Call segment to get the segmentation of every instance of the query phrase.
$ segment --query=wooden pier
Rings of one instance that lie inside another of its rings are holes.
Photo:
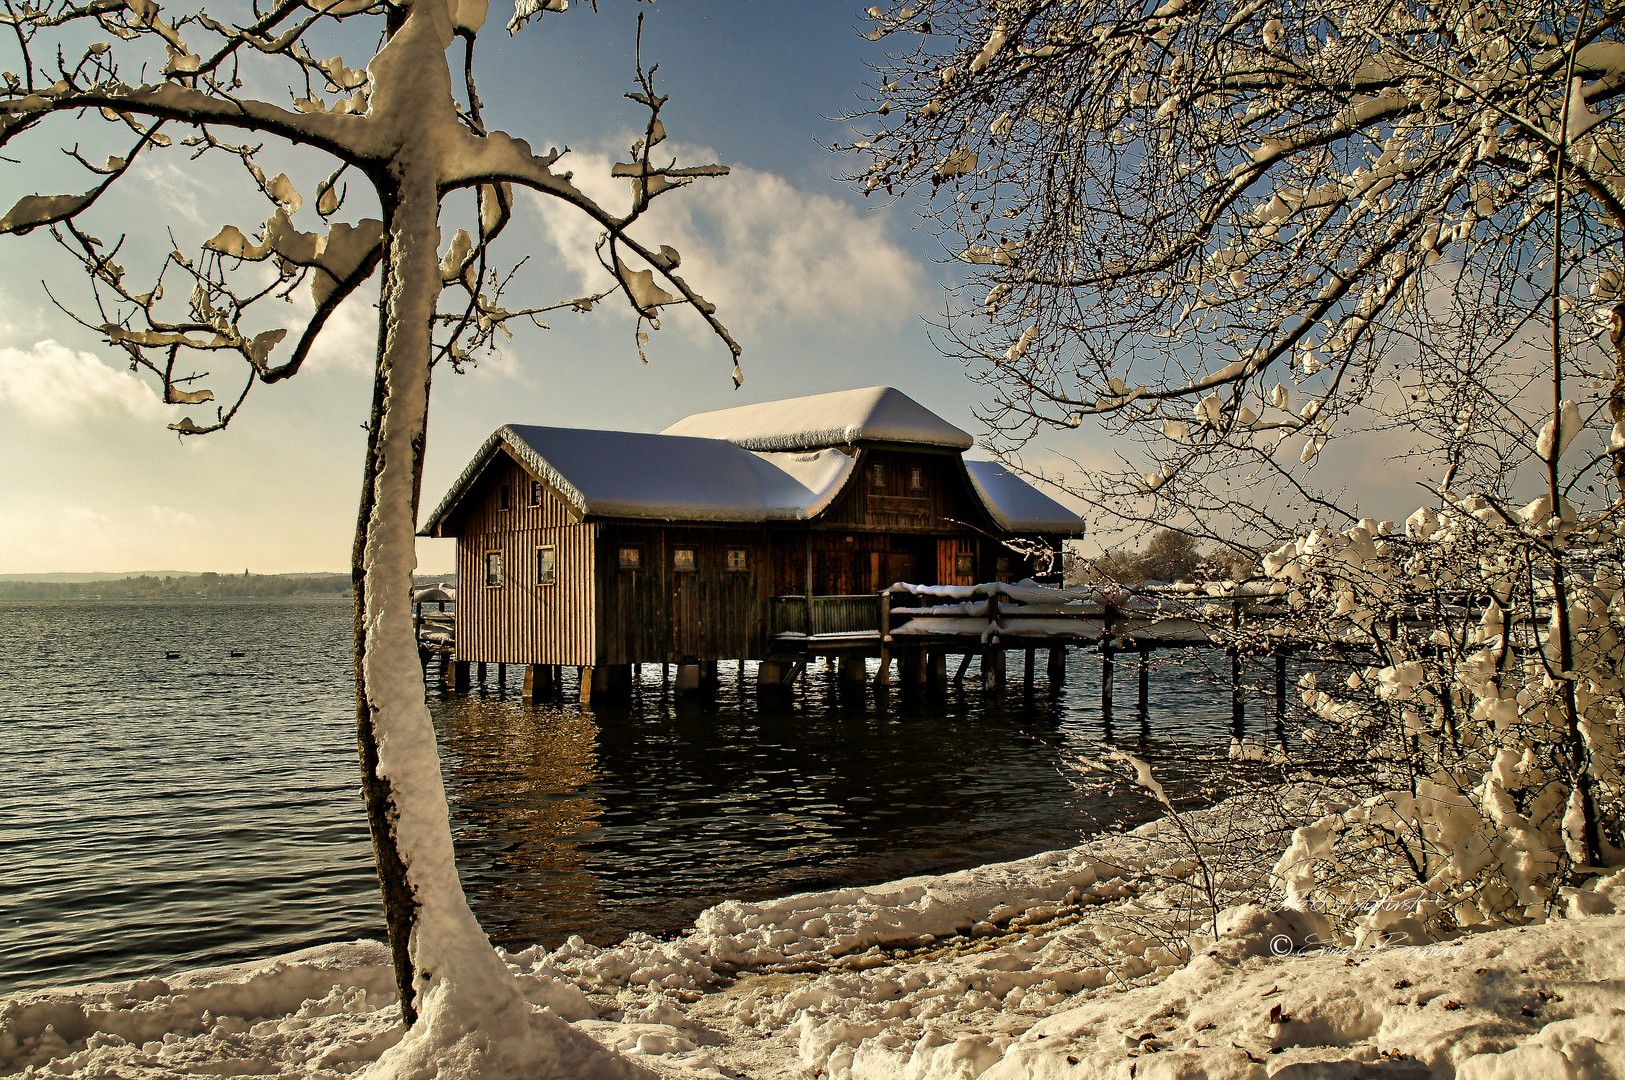
[[[963,687],[974,662],[983,692],[1000,693],[1012,680],[1010,652],[1019,654],[1022,692],[1031,696],[1037,685],[1041,652],[1046,686],[1054,692],[1064,683],[1068,651],[1093,650],[1101,657],[1101,711],[1108,724],[1113,718],[1116,665],[1125,654],[1137,664],[1137,710],[1142,718],[1149,712],[1149,673],[1153,654],[1161,649],[1227,649],[1233,721],[1238,729],[1245,723],[1247,692],[1243,653],[1232,644],[1237,631],[1264,622],[1279,626],[1284,610],[1281,598],[1261,591],[1165,587],[1100,590],[991,582],[977,585],[929,586],[898,583],[879,593],[773,597],[770,607],[770,652],[756,664],[755,685],[761,692],[786,692],[820,659],[834,669],[836,684],[846,690],[931,694]],[[425,611],[419,615],[422,658],[448,692],[468,692],[495,674],[498,687],[507,687],[507,666],[523,668],[523,694],[532,701],[559,701],[565,698],[565,667],[576,667],[572,697],[586,704],[599,699],[626,700],[641,681],[643,665],[489,664],[455,659],[454,626],[446,614]],[[750,658],[660,664],[662,689],[702,696],[718,692],[720,664],[737,664],[742,688]],[[1288,701],[1287,660],[1295,645],[1282,634],[1268,634],[1273,672],[1274,719],[1284,720]]]

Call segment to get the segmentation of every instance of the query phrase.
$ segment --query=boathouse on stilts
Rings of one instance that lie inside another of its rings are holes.
[[[579,667],[581,697],[626,694],[636,664],[676,665],[679,688],[705,689],[722,661],[759,661],[759,683],[785,686],[813,656],[840,656],[843,676],[864,680],[867,659],[881,658],[879,680],[888,678],[891,656],[886,630],[891,585],[954,586],[1017,581],[1060,570],[1062,541],[1084,533],[1084,521],[997,463],[963,460],[973,438],[893,388],[877,386],[692,415],[659,434],[511,425],[493,432],[423,526],[423,536],[456,537],[459,586],[450,678],[466,687],[471,665],[522,665],[528,690],[538,698],[558,689],[561,667]],[[923,682],[943,661],[914,648],[898,660]],[[983,653],[977,640],[956,651]]]

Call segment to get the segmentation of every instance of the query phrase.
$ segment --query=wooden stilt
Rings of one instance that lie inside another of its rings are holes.
[[[1024,695],[1030,696],[1033,692],[1034,686],[1035,663],[1036,651],[1035,647],[1027,647],[1024,651],[1024,684],[1023,689]]]
[[[944,690],[947,679],[947,654],[939,651],[934,651],[929,654],[927,666],[927,687],[930,692],[937,693]]]
[[[466,661],[453,661],[453,689],[458,692],[466,692],[470,686],[470,663]]]
[[[483,690],[487,676],[487,663],[482,661],[477,663],[477,667],[476,680],[480,688]]]
[[[899,654],[899,676],[900,682],[905,690],[913,691],[924,687],[927,679],[926,662],[926,655],[923,649],[914,648],[905,650]]]
[[[1138,690],[1137,712],[1139,721],[1142,727],[1147,725],[1149,720],[1149,659],[1151,651],[1150,647],[1142,645],[1139,649]]]
[[[841,690],[863,690],[867,677],[866,658],[860,655],[848,654],[839,657],[837,672],[837,684]]]
[[[1242,736],[1245,726],[1245,703],[1242,679],[1242,658],[1239,650],[1232,647],[1229,651],[1231,662],[1232,716],[1233,732],[1238,739]]]
[[[1114,659],[1114,651],[1109,640],[1102,642],[1101,708],[1104,725],[1110,726],[1113,719]]]
[[[982,659],[983,689],[994,691],[1003,690],[1006,680],[1006,652],[1002,646],[995,645],[989,647],[984,653]]]
[[[526,665],[523,679],[522,694],[525,701],[533,703],[540,701],[545,691],[546,676],[542,665]]]
[[[972,660],[975,654],[966,651],[962,656],[953,680],[956,687],[962,687],[965,676]]]
[[[496,687],[499,692],[504,691],[506,686],[506,663],[499,662],[496,667]]]
[[[1065,680],[1066,666],[1066,647],[1062,645],[1052,645],[1048,651],[1048,678],[1051,691],[1058,691],[1063,685]]]
[[[699,692],[703,680],[699,663],[684,663],[677,666],[675,690],[680,694]]]

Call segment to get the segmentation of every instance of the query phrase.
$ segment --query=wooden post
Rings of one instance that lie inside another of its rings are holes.
[[[663,694],[669,688],[670,682],[670,666],[667,662],[662,662],[661,667],[661,681]]]
[[[453,668],[454,664],[452,652],[441,653],[440,660],[440,683],[443,691],[452,687],[453,683]]]
[[[972,660],[975,654],[970,652],[965,652],[962,656],[954,677],[954,682],[956,686],[962,687],[965,675]]]
[[[700,677],[700,689],[702,693],[709,695],[715,695],[719,686],[718,660],[711,659],[699,661]]]
[[[594,679],[594,666],[578,666],[578,698],[581,706],[589,706],[591,702]]]
[[[1275,680],[1276,720],[1278,727],[1284,724],[1287,710],[1287,657],[1285,651],[1277,651],[1275,658]]]
[[[526,665],[523,679],[522,694],[524,699],[528,702],[534,703],[541,700],[545,685],[546,677],[542,665]]]
[[[1142,644],[1139,648],[1138,693],[1138,718],[1140,723],[1143,727],[1148,724],[1149,714],[1149,666],[1150,646]]]
[[[1101,688],[1101,705],[1103,721],[1108,727],[1113,721],[1114,658],[1114,652],[1110,638],[1104,638],[1101,645],[1102,665]]]
[[[854,690],[861,691],[864,687],[867,675],[865,657],[854,654],[844,654],[839,657],[837,681],[840,689],[849,691]]]
[[[500,661],[496,667],[496,687],[499,692],[505,691],[506,683],[506,663]]]
[[[484,689],[487,673],[487,663],[483,661],[477,663],[477,667],[476,680],[480,688]]]
[[[930,692],[937,693],[944,689],[947,679],[947,657],[945,652],[939,651],[931,651],[928,656],[927,667],[927,687]]]
[[[1232,716],[1233,729],[1236,737],[1240,738],[1245,726],[1245,703],[1242,679],[1242,660],[1239,648],[1233,647],[1229,650],[1231,661]]]
[[[879,664],[875,677],[876,688],[889,685],[891,656],[890,643],[890,633],[891,597],[889,592],[882,591],[879,595],[879,634],[881,643],[879,655]]]
[[[912,648],[903,651],[900,655],[900,679],[905,690],[914,690],[924,687],[927,679],[926,656],[924,649]]]
[[[1030,696],[1033,692],[1034,686],[1035,660],[1036,648],[1030,646],[1025,649],[1024,668],[1024,695]]]
[[[452,661],[453,673],[453,689],[458,692],[467,692],[470,686],[470,661]]]
[[[1006,652],[1000,645],[991,645],[983,654],[982,658],[983,690],[1002,690],[1006,682]]]
[[[677,666],[676,683],[676,691],[680,694],[697,692],[701,689],[702,677],[700,665],[696,663],[682,663]]]
[[[1066,647],[1062,645],[1053,645],[1049,648],[1047,669],[1050,688],[1052,692],[1059,690],[1064,685],[1066,668]]]

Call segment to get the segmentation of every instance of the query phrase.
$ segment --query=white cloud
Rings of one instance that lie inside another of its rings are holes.
[[[681,276],[719,309],[719,318],[738,335],[786,325],[817,326],[821,332],[868,329],[912,319],[925,303],[926,275],[922,264],[890,238],[883,217],[865,215],[828,195],[798,189],[778,175],[735,165],[729,177],[699,180],[682,191],[662,195],[632,234],[649,245],[669,244],[682,254]],[[600,231],[595,223],[559,200],[535,195],[545,233],[557,249],[560,260],[578,274],[586,290],[602,289],[609,282],[592,249]],[[575,153],[566,160],[578,187],[617,213],[629,204],[628,180],[610,178],[611,157],[605,153]],[[682,148],[666,153],[686,163],[716,160],[705,150]]]
[[[131,373],[108,366],[89,353],[76,352],[52,340],[44,340],[27,350],[10,347],[0,348],[0,403],[8,406],[26,420],[45,425],[62,426],[100,418],[124,415],[152,421],[165,416],[164,407],[154,390]]]

